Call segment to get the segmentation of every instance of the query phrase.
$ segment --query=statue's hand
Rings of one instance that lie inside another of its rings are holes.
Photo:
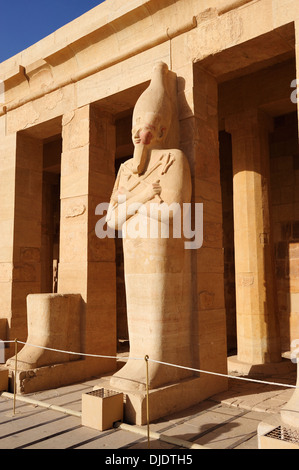
[[[156,182],[152,184],[153,192],[154,190],[154,195],[160,195],[160,194],[162,190],[160,183],[160,180],[156,181]]]
[[[146,188],[145,193],[146,199],[149,200],[153,199],[156,195],[159,196],[162,190],[160,183],[160,180],[157,180],[157,181],[151,184]]]

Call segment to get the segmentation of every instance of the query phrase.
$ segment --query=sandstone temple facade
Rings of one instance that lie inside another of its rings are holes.
[[[0,64],[0,302],[0,339],[21,341],[89,355],[64,355],[54,351],[42,360],[31,350],[18,371],[19,392],[27,392],[104,375],[117,369],[116,357],[128,342],[128,333],[122,245],[119,238],[97,236],[96,227],[102,216],[97,209],[100,203],[109,203],[119,166],[133,155],[131,128],[134,105],[150,83],[154,64],[162,61],[176,77],[179,147],[189,160],[192,186],[192,203],[203,203],[203,242],[201,247],[190,251],[191,290],[190,297],[192,327],[190,336],[191,368],[223,374],[234,371],[246,374],[293,367],[291,357],[299,346],[299,165],[296,79],[299,73],[299,2],[294,0],[107,0],[95,8],[22,52]],[[176,407],[188,406],[227,388],[226,377],[196,373],[185,402]],[[6,343],[7,368],[13,369],[14,343]],[[52,312],[50,322],[41,319],[47,309]],[[112,356],[99,359],[91,355]]]

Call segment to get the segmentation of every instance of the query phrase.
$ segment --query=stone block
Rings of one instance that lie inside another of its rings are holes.
[[[199,310],[209,310],[222,309],[225,303],[224,300],[223,273],[217,273],[197,272],[198,306]]]
[[[51,93],[47,93],[40,98],[35,100],[34,103],[31,101],[10,111],[7,115],[7,133],[13,133],[21,129],[30,128],[38,124],[58,118],[69,111],[69,109],[74,109],[75,105],[74,100],[75,94],[74,96],[75,84],[71,84]],[[18,94],[15,98],[19,98]]]
[[[89,193],[94,196],[101,198],[105,202],[109,202],[111,193],[112,192],[115,180],[115,176],[98,172],[92,171],[89,177]]]
[[[6,121],[5,116],[1,116],[0,121],[0,134],[2,137],[5,136],[6,130]],[[1,87],[0,86],[0,91],[2,91],[2,92],[3,93],[3,88]],[[3,96],[4,95],[2,94],[2,102],[3,100]],[[1,93],[0,95],[0,102],[1,100]]]
[[[131,89],[135,86],[139,85],[149,79],[149,75],[151,71],[153,62],[160,60],[166,61],[169,55],[169,47],[166,41],[164,43],[149,49],[139,54],[129,58],[120,63],[108,67],[79,81],[77,85],[78,106],[83,106],[87,104],[104,98],[115,93],[124,92],[124,100],[133,107],[135,102],[139,95]],[[126,83],[114,79],[117,77],[122,77],[124,73],[126,69]],[[108,106],[109,112],[114,111],[109,101]],[[120,106],[117,102],[115,106]]]
[[[87,258],[87,248],[86,244],[87,234],[87,227],[80,223],[76,225],[74,224],[70,227],[66,226],[71,224],[64,224],[64,226],[60,233],[61,255],[60,261],[66,263],[75,262],[75,261],[79,262]]]
[[[0,392],[9,390],[8,389],[8,369],[5,368],[0,366]]]
[[[5,318],[0,318],[0,340],[6,340],[7,336],[7,319]],[[1,349],[0,351],[0,357],[1,355]]]
[[[0,262],[0,283],[4,283],[11,282],[12,280],[12,273],[13,267],[12,263],[4,263]]]
[[[104,149],[98,147],[92,143],[89,146],[89,163],[91,168],[95,171],[115,176],[115,151],[112,150],[115,149],[115,145],[108,147]],[[115,130],[113,128],[113,135],[115,134]],[[131,141],[128,143],[131,144]]]
[[[220,223],[214,222],[207,222],[204,224],[203,237],[203,244],[205,247],[216,248],[222,248],[223,244],[223,242],[222,227]]]
[[[205,272],[212,273],[210,272],[220,273],[224,273],[223,254],[223,250],[219,248],[210,248],[202,246],[198,251],[197,256],[198,268],[198,272]]]
[[[114,262],[115,258],[115,240],[107,237],[102,239],[99,238],[96,233],[95,230],[96,223],[95,223],[88,235],[88,248],[89,260],[92,262]]]
[[[14,219],[1,220],[0,218],[0,231],[1,235],[0,242],[0,248],[9,248],[9,254],[11,246],[12,248],[13,242]]]
[[[22,264],[15,264],[13,268],[13,278],[15,282],[38,282],[40,279],[40,265],[38,264],[33,264],[26,263]]]
[[[82,259],[81,263],[76,262],[68,263],[59,263],[58,292],[63,293],[71,293],[76,292],[81,294],[84,300],[86,300],[87,284],[87,267],[86,263]]]
[[[227,379],[224,377],[212,377],[203,373],[200,377],[193,376],[174,383],[170,383],[157,389],[149,390],[149,414],[151,422],[162,417],[188,408],[199,403],[203,400],[216,394],[227,390]],[[147,424],[147,399],[145,391],[129,391],[125,389],[114,388],[114,392],[121,392],[125,394],[124,407],[124,422],[141,426]],[[109,376],[100,378],[98,385],[94,387],[94,390],[108,386]]]
[[[299,293],[291,293],[290,295],[290,299],[291,309],[292,313],[299,313]]]
[[[80,352],[81,344],[80,316],[81,314],[81,297],[77,294],[35,294],[27,296],[28,337],[27,343],[18,354],[18,370],[27,370],[75,360],[78,358],[75,354],[69,354],[59,351]],[[8,366],[13,367],[13,359],[7,362]]]
[[[84,196],[73,197],[71,198],[61,199],[61,217],[62,221],[60,222],[64,225],[68,223],[67,228],[68,229],[73,225],[77,226],[79,223],[83,224],[87,224],[87,214],[88,200],[88,196],[84,195]]]
[[[67,198],[85,195],[88,194],[89,182],[88,177],[88,173],[85,171],[78,171],[66,176],[62,176],[61,181],[61,198]]]
[[[85,426],[102,431],[113,428],[113,424],[118,421],[123,421],[123,393],[115,392],[102,388],[82,395],[82,425]]]
[[[33,214],[32,218],[18,217],[15,222],[15,247],[25,247],[40,248],[41,226],[41,221],[36,217],[35,219],[34,216],[36,214]]]
[[[89,107],[87,106],[77,109],[75,113],[70,113],[64,116],[63,139],[63,149],[75,149],[83,147],[89,144]]]
[[[16,134],[13,134],[8,136],[2,137],[0,145],[0,158],[1,170],[13,169],[15,167],[16,143]]]
[[[69,176],[75,173],[87,171],[87,167],[89,158],[88,146],[87,145],[74,149],[65,148],[61,156],[61,177]]]

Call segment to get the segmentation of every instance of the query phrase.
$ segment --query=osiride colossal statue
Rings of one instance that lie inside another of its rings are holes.
[[[163,63],[158,63],[155,67],[150,85],[140,97],[135,106],[133,114],[132,137],[134,145],[134,155],[120,167],[112,194],[106,221],[111,229],[122,230],[129,339],[130,343],[130,356],[127,364],[112,377],[110,386],[128,390],[143,390],[145,386],[146,374],[144,361],[134,359],[147,356],[155,362],[149,362],[149,385],[151,389],[157,388],[169,383],[177,382],[191,374],[186,370],[161,364],[163,362],[187,366],[191,365],[191,326],[190,251],[185,249],[183,234],[181,228],[183,221],[183,204],[191,201],[191,179],[188,161],[182,151],[177,148],[179,137],[177,109],[176,75]]]

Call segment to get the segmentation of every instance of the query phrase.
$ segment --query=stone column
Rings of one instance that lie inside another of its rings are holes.
[[[279,362],[281,360],[277,302],[275,284],[274,260],[271,227],[269,192],[270,187],[269,174],[269,160],[268,135],[271,129],[271,121],[268,116],[257,110],[252,110],[240,114],[228,117],[225,123],[227,132],[232,134],[233,173],[234,211],[235,264],[236,278],[237,334],[238,361],[251,365]]]
[[[97,221],[96,208],[98,204],[109,201],[115,178],[114,162],[115,148],[115,131],[111,116],[88,104],[64,116],[63,121],[63,148],[61,168],[61,218],[60,241],[60,261],[58,271],[58,293],[80,293],[83,300],[82,323],[81,329],[82,339],[81,351],[85,353],[107,355],[116,355],[116,295],[115,250],[114,240],[109,238],[101,239],[97,238],[95,231]],[[88,359],[88,363],[94,363],[93,370],[100,372],[113,370],[115,364],[109,359]]]

